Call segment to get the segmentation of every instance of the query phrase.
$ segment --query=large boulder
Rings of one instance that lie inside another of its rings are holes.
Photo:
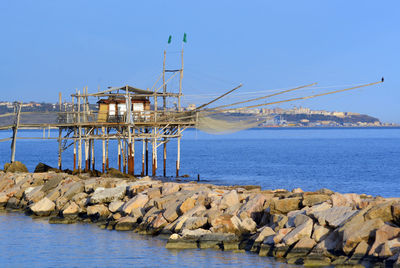
[[[27,173],[29,172],[25,165],[22,163],[18,161],[16,161],[12,163],[6,163],[4,166],[4,171],[6,172],[15,173],[20,172]]]
[[[133,209],[138,208],[142,208],[148,201],[149,200],[147,195],[141,194],[140,193],[135,196],[135,197],[131,199],[127,202],[125,204],[122,208],[122,210],[124,213],[129,214]]]
[[[194,230],[200,228],[201,228],[207,224],[208,220],[206,217],[189,217],[184,223],[182,227],[183,230],[187,229],[188,230]]]
[[[299,198],[282,198],[284,199],[273,200],[273,201],[271,205],[271,213],[273,214],[280,213],[285,214],[291,211],[294,211],[299,209],[300,207],[301,199]]]
[[[400,235],[400,228],[387,224],[382,225],[378,230],[376,230],[375,236],[375,240],[371,247],[369,251],[369,255],[374,255],[375,257],[378,253],[380,247],[387,241],[396,237]]]
[[[87,215],[93,218],[100,220],[106,219],[110,214],[110,212],[106,206],[104,205],[94,205],[92,206],[88,206],[87,209]]]
[[[39,162],[35,168],[34,173],[43,173],[51,171],[59,172],[59,170],[55,168],[52,168],[52,167],[40,162],[40,164]]]
[[[330,197],[329,195],[319,194],[312,194],[307,195],[304,195],[303,201],[302,202],[303,206],[310,206],[310,207],[315,205],[318,204],[322,203],[330,199]]]
[[[62,212],[63,216],[66,217],[72,217],[77,216],[80,211],[80,207],[74,202],[71,202]]]
[[[178,192],[180,189],[180,185],[178,183],[174,183],[170,182],[168,183],[164,183],[162,187],[162,194],[163,196],[172,194],[173,193]]]
[[[252,195],[249,199],[240,209],[238,213],[239,215],[244,214],[248,217],[250,217],[257,222],[258,222],[259,218],[261,218],[261,215],[264,211],[264,204],[267,200],[265,196],[262,194],[255,194],[257,195]]]
[[[195,207],[196,203],[196,199],[191,197],[189,198],[187,198],[181,205],[180,203],[179,209],[181,214],[184,214],[189,211],[193,208]]]
[[[122,231],[126,231],[133,230],[137,224],[135,218],[128,216],[124,217],[123,217],[118,220],[116,225],[115,226],[115,230]]]
[[[65,198],[68,200],[71,200],[72,197],[79,193],[84,191],[84,185],[82,182],[78,181],[77,182],[71,183],[66,187],[66,190],[63,196]]]
[[[223,195],[221,201],[220,205],[224,208],[228,208],[237,205],[239,202],[239,198],[236,190],[233,190],[229,192],[228,193]]]
[[[352,209],[351,207],[341,206],[343,207],[334,207],[324,210],[321,211],[317,211],[311,214],[308,215],[310,215],[318,221],[320,225],[324,226],[328,225],[334,228],[335,228],[339,226],[350,218],[357,214],[357,211]]]
[[[368,220],[364,222],[360,222],[360,224],[354,224],[356,223],[351,224],[343,229],[343,251],[348,254],[356,247],[359,242],[363,241],[367,241],[374,238],[375,234],[375,231],[384,225],[384,223],[380,218]]]
[[[400,203],[398,202],[399,203],[394,203],[392,206],[392,214],[394,222],[399,226],[400,226]]]
[[[109,203],[117,200],[121,200],[125,196],[126,190],[126,186],[118,186],[120,187],[110,188],[97,188],[90,199],[90,203],[94,204],[103,203]]]
[[[295,245],[287,254],[286,257],[287,259],[294,258],[303,257],[307,255],[313,248],[316,244],[316,240],[315,242],[312,238],[306,237],[302,237]]]
[[[47,194],[48,193],[53,189],[57,187],[59,184],[64,178],[61,176],[57,176],[50,178],[43,186],[41,190],[45,193]]]
[[[385,222],[393,220],[392,211],[392,204],[395,202],[391,201],[388,201],[374,206],[365,214],[365,218],[366,220],[379,218],[381,219]]]
[[[232,215],[227,214],[223,214],[211,220],[211,226],[213,226],[209,229],[214,233],[240,233],[238,224],[237,226],[237,221],[232,221]]]
[[[31,206],[30,209],[35,215],[40,216],[47,216],[51,214],[55,209],[55,203],[53,202],[49,199],[45,197],[36,203]]]
[[[305,221],[289,233],[282,239],[283,243],[284,243],[289,246],[298,241],[304,237],[306,237],[310,238],[312,233],[313,227],[313,223],[312,219],[309,218],[309,219]]]

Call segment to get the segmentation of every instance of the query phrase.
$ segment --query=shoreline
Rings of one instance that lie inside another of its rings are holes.
[[[221,250],[250,251],[261,256],[271,256],[290,264],[316,265],[320,266],[342,264],[352,265],[378,263],[378,264],[400,266],[400,198],[390,198],[374,197],[363,194],[341,194],[325,189],[312,192],[303,192],[300,188],[289,191],[283,189],[271,190],[263,190],[258,186],[222,186],[192,182],[166,182],[145,177],[140,179],[132,178],[90,177],[88,173],[77,176],[62,173],[49,172],[43,173],[8,173],[0,172],[0,209],[21,211],[30,216],[48,218],[50,223],[69,224],[80,222],[93,223],[105,229],[137,232],[143,234],[170,236],[165,247],[174,249],[197,248],[211,248]]]

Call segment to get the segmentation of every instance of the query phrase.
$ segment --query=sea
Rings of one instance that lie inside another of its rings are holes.
[[[197,180],[200,176],[200,182],[224,185],[259,185],[264,189],[289,189],[300,188],[306,191],[314,191],[322,188],[326,188],[343,193],[356,193],[387,197],[400,197],[400,128],[269,128],[267,129],[251,129],[229,134],[213,135],[190,129],[184,132],[181,147],[181,175],[189,175],[183,181]],[[290,267],[272,258],[263,257],[250,253],[237,253],[212,250],[171,250],[165,249],[166,238],[139,235],[132,232],[122,232],[102,230],[91,224],[53,225],[42,219],[33,219],[20,213],[1,212],[0,217],[0,266],[5,267],[124,267],[128,266],[143,267],[161,266],[166,267],[238,267],[242,266],[265,267]],[[45,140],[40,138],[47,137],[57,137],[58,131],[25,130],[17,132],[19,137],[27,137],[34,136],[39,138],[35,140],[18,140],[16,147],[16,159],[24,163],[31,172],[38,163],[42,162],[55,167],[57,163],[58,146],[56,140]],[[176,142],[172,141],[167,144],[167,174],[171,180],[175,180]],[[135,142],[135,173],[141,174],[142,142]],[[1,142],[0,147],[0,164],[8,162],[10,158],[10,142]],[[63,154],[63,168],[73,169],[72,147],[67,143],[68,148]],[[117,167],[117,152],[116,143],[110,143],[110,166]],[[96,168],[101,170],[101,142],[96,142],[95,147]],[[162,150],[159,150],[159,161],[157,175],[162,176]],[[0,139],[10,137],[12,132],[4,131],[0,133]]]

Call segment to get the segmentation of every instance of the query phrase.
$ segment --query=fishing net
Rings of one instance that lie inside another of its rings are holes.
[[[232,133],[251,128],[258,126],[261,123],[260,118],[254,115],[247,115],[239,114],[223,113],[211,114],[207,113],[199,112],[197,118],[196,128],[207,133],[214,134],[223,134]]]

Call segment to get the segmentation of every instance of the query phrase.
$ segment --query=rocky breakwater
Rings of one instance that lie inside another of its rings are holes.
[[[103,228],[128,231],[132,230],[140,233],[153,235],[164,234],[170,236],[165,247],[178,249],[189,248],[212,248],[226,250],[251,251],[262,256],[272,256],[289,263],[311,265],[359,264],[377,262],[400,267],[400,199],[388,199],[364,195],[336,193],[326,189],[313,192],[303,192],[300,188],[290,192],[285,190],[263,190],[255,186],[218,186],[207,184],[164,182],[147,177],[139,179],[75,176],[62,173],[0,173],[0,206],[7,210],[20,209],[33,216],[49,218],[50,223],[94,222]]]

